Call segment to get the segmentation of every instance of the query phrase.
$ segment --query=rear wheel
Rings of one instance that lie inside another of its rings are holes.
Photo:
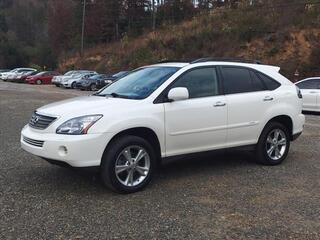
[[[148,185],[152,178],[156,164],[156,157],[153,148],[147,141],[142,138],[134,136],[124,136],[113,141],[106,151],[103,157],[101,167],[101,177],[104,184],[108,187],[117,192],[124,193],[131,193],[139,191]]]
[[[259,139],[256,149],[256,156],[258,162],[266,165],[276,165],[282,163],[285,159],[287,157],[290,146],[290,137],[288,129],[282,124],[277,122],[269,122],[263,131]]]

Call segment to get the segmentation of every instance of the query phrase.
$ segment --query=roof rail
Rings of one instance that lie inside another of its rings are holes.
[[[159,61],[156,63],[160,63],[158,64],[163,63],[188,63],[191,61],[189,60],[184,60],[186,61],[182,60],[172,60],[164,59]]]
[[[262,62],[258,60],[254,60],[238,58],[222,58],[212,57],[208,57],[206,58],[202,58],[192,61],[191,64],[206,62],[214,61],[229,62],[249,63],[256,64],[262,64]]]

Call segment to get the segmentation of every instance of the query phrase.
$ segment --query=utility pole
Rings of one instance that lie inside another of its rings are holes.
[[[152,0],[152,12],[153,10],[152,15],[152,29],[155,33],[156,27],[156,19],[155,4],[155,0]]]
[[[85,26],[85,22],[86,6],[86,0],[84,0],[83,5],[83,9],[82,24],[82,29],[81,44],[81,50],[80,54],[82,58],[83,55],[84,45],[84,36]]]

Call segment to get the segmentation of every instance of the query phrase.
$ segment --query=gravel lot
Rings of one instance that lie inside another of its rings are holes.
[[[292,144],[291,150],[288,158],[281,166],[271,167],[256,165],[251,154],[244,152],[225,152],[198,159],[189,159],[165,165],[157,174],[153,182],[145,191],[130,195],[118,195],[104,188],[95,174],[52,166],[46,162],[21,150],[19,140],[21,128],[27,123],[33,110],[40,106],[54,101],[88,93],[79,91],[59,89],[53,86],[30,86],[0,82],[0,239],[320,239],[320,116],[308,115],[306,127],[302,136]]]

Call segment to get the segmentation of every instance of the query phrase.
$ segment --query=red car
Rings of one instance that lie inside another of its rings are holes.
[[[32,76],[27,77],[25,81],[26,83],[33,84],[41,85],[42,84],[51,84],[52,78],[55,76],[60,75],[60,73],[52,71],[44,71]]]

